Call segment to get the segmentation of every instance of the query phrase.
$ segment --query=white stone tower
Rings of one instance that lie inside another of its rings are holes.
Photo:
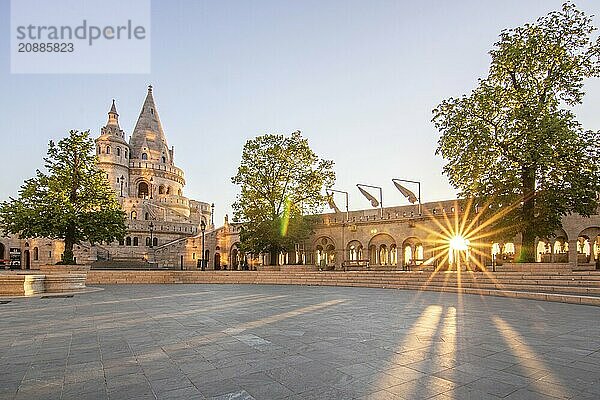
[[[119,125],[119,115],[116,110],[115,101],[113,100],[111,108],[108,114],[108,120],[106,125],[101,128],[101,134],[95,141],[99,167],[106,172],[108,181],[117,194],[122,197],[127,195],[129,188],[129,165],[130,149],[128,143],[125,141],[124,132]]]

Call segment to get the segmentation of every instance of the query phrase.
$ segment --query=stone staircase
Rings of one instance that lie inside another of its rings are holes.
[[[131,271],[100,271],[92,270],[88,275],[88,284],[162,284],[177,283],[200,284],[266,284],[364,287],[447,292],[508,297],[593,305],[600,305],[600,271],[556,273],[498,272],[494,273],[472,272],[441,272],[435,273],[423,272],[379,271],[327,272],[255,271],[152,271],[145,272]]]
[[[90,265],[90,270],[132,270],[143,271],[165,269],[173,269],[171,268],[159,268],[157,263],[149,262],[145,259],[136,257],[114,257],[109,260],[98,260]]]

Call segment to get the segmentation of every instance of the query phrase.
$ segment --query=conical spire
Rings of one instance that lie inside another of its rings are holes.
[[[116,108],[115,101],[113,98],[112,103],[112,105],[110,110],[108,113],[109,118],[107,124],[108,125],[114,125],[119,126],[118,121],[119,113],[118,115]]]
[[[141,159],[143,153],[146,153],[146,159],[156,162],[162,162],[171,163],[171,156],[156,107],[153,95],[152,85],[150,85],[141,111],[137,122],[130,140],[130,145],[133,158]]]
[[[117,112],[116,107],[115,101],[113,98],[111,107],[108,113],[108,120],[105,126],[101,128],[101,136],[113,136],[119,139],[117,140],[124,143],[124,132],[120,128],[118,119],[119,115]]]

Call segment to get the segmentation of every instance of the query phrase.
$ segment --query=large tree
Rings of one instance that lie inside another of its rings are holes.
[[[236,176],[231,179],[234,184],[240,185],[241,191],[233,205],[235,219],[241,222],[240,239],[241,250],[254,254],[271,253],[271,264],[276,263],[278,254],[282,251],[291,251],[295,244],[304,241],[311,232],[314,219],[306,216],[319,212],[326,201],[323,189],[332,186],[335,180],[332,161],[320,159],[310,148],[307,140],[297,131],[288,136],[267,134],[247,141],[243,149],[241,162]]]
[[[479,204],[496,211],[501,215],[494,224],[506,236],[520,233],[522,238],[520,261],[533,262],[535,237],[548,237],[559,227],[563,216],[574,212],[586,216],[594,213],[598,205],[596,196],[600,188],[600,132],[584,131],[571,109],[581,103],[584,96],[583,85],[585,78],[598,77],[600,73],[600,39],[593,37],[595,29],[590,18],[570,3],[565,3],[560,11],[554,11],[532,23],[504,31],[490,52],[491,64],[488,74],[469,95],[445,100],[433,110],[433,121],[441,133],[436,153],[447,160],[444,170],[453,185],[460,190],[460,195],[477,199]]]
[[[116,194],[109,185],[104,172],[97,167],[94,144],[88,132],[70,131],[69,136],[56,143],[50,141],[47,156],[44,160],[47,172],[36,170],[36,176],[25,181],[21,188],[17,199],[11,198],[0,205],[0,226],[6,234],[17,234],[21,237],[45,237],[55,239],[64,239],[65,247],[62,264],[74,264],[73,245],[85,241],[93,243],[122,239],[126,233],[125,216],[116,198]]]

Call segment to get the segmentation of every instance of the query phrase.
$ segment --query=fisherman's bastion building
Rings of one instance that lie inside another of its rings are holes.
[[[322,214],[312,236],[297,245],[294,251],[280,255],[278,260],[270,260],[268,255],[248,255],[241,252],[239,246],[239,224],[230,222],[226,215],[222,226],[215,227],[213,217],[214,205],[184,197],[184,172],[174,164],[174,149],[168,147],[150,85],[130,141],[119,125],[119,116],[114,100],[106,122],[96,139],[98,161],[127,215],[128,234],[122,242],[75,245],[77,263],[91,264],[93,268],[138,268],[142,269],[165,268],[188,270],[200,269],[203,261],[206,269],[231,270],[271,268],[269,264],[300,265],[310,269],[431,269],[450,262],[444,255],[452,233],[472,208],[459,200],[453,200],[373,209]],[[537,261],[544,263],[569,263],[572,268],[593,269],[600,265],[600,212],[590,217],[571,215],[563,218],[562,228],[556,231],[553,238],[537,241]],[[36,269],[45,264],[53,264],[61,260],[63,242],[44,239],[0,238],[0,259],[21,269]],[[512,261],[519,248],[519,238],[507,243],[487,238],[471,251],[480,264],[489,265]],[[475,219],[476,210],[468,220]]]

